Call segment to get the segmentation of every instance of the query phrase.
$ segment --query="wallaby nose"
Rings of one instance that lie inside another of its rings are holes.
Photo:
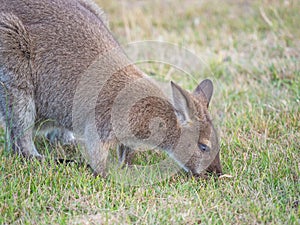
[[[206,170],[208,173],[213,173],[217,175],[217,176],[221,176],[223,174],[222,169],[221,163],[220,162],[219,153],[218,153],[215,158],[210,165]]]

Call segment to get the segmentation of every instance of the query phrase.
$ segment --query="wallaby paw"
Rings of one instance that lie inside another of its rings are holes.
[[[72,132],[71,132],[67,130],[60,129],[56,129],[46,134],[46,138],[50,141],[51,144],[55,145],[60,144],[64,146],[67,145],[76,145],[78,144]]]

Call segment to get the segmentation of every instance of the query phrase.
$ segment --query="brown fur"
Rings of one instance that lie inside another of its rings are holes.
[[[53,121],[44,127],[54,127],[68,132],[72,131],[77,139],[85,146],[83,154],[96,174],[105,175],[106,163],[109,147],[119,145],[121,161],[126,161],[126,156],[131,148],[135,148],[138,143],[157,147],[166,151],[187,170],[199,175],[207,166],[209,171],[221,172],[219,156],[219,146],[216,133],[210,119],[207,108],[211,98],[213,87],[209,80],[202,81],[193,93],[189,93],[172,82],[173,104],[168,100],[157,86],[152,82],[135,66],[130,63],[118,43],[114,38],[108,28],[107,23],[101,10],[91,0],[0,0],[0,78],[1,82],[0,91],[0,105],[1,119],[7,126],[9,139],[8,143],[14,151],[28,157],[41,157],[35,148],[32,137],[34,128],[47,119]],[[124,117],[129,126],[127,131],[122,124],[122,109],[128,117]],[[130,100],[140,96],[130,109],[125,110]],[[96,99],[89,97],[95,95],[95,89],[97,92]],[[95,107],[89,107],[93,102]],[[203,146],[201,151],[198,146]]]

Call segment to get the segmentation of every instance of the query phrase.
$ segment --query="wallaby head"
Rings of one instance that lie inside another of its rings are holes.
[[[172,83],[173,103],[181,125],[186,130],[190,130],[192,138],[187,140],[191,141],[188,151],[192,151],[187,153],[190,157],[184,165],[191,172],[196,175],[198,175],[206,169],[210,172],[222,173],[219,157],[219,146],[217,134],[210,117],[208,109],[213,93],[213,83],[207,79],[200,83],[192,93],[186,91],[174,83]]]
[[[8,141],[15,152],[28,157],[42,157],[35,148],[33,140],[34,125],[46,120],[51,120],[53,126],[65,131],[67,135],[62,134],[58,135],[72,140],[77,138],[83,146],[83,153],[95,173],[105,176],[106,162],[109,149],[112,144],[118,145],[122,143],[113,127],[114,119],[114,107],[119,97],[126,99],[121,92],[129,86],[134,87],[126,93],[133,98],[143,92],[149,92],[152,96],[143,99],[130,108],[129,122],[133,135],[143,142],[151,135],[151,118],[160,118],[164,123],[162,127],[164,132],[162,141],[156,147],[167,151],[182,167],[196,175],[205,170],[221,173],[218,138],[208,112],[208,108],[213,92],[213,86],[211,80],[203,80],[191,94],[172,82],[172,103],[164,98],[159,98],[162,94],[152,82],[140,83],[136,80],[149,80],[135,65],[127,64],[128,60],[123,51],[114,51],[120,47],[108,28],[101,10],[90,0],[0,0],[0,119],[6,123],[8,134]],[[90,77],[85,73],[100,58],[95,77]],[[121,123],[125,105],[120,104],[121,108],[116,111],[120,116],[116,124]],[[96,95],[96,100],[88,96],[94,96],[95,90],[83,84],[88,84],[92,87],[101,86],[101,90]],[[93,137],[94,126],[97,130],[99,139]],[[95,107],[89,111],[86,106],[95,103]],[[74,128],[75,119],[79,120],[78,127]],[[74,110],[74,103],[79,105],[78,110]],[[83,92],[78,91],[83,86]]]
[[[213,85],[211,81],[207,79],[200,83],[192,93],[188,92],[175,83],[171,82],[172,95],[170,100],[165,98],[161,94],[155,95],[154,92],[148,92],[149,97],[142,97],[134,103],[130,109],[129,121],[132,133],[137,139],[135,143],[140,141],[144,144],[147,143],[160,149],[164,150],[187,171],[195,175],[199,175],[206,171],[221,174],[222,172],[219,156],[219,146],[217,134],[212,122],[208,111],[208,107],[213,93]],[[125,146],[130,146],[130,143],[123,141],[124,147],[118,148],[121,152],[121,161],[130,164],[131,158],[128,150]],[[143,92],[140,88],[140,92],[131,90],[129,92],[135,96]],[[142,88],[145,90],[150,90],[154,84],[149,84],[148,88]],[[123,113],[120,119],[127,120]],[[123,98],[128,99],[127,94]]]

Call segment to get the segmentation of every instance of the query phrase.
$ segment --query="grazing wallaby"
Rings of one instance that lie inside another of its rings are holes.
[[[83,154],[95,173],[105,176],[108,151],[113,146],[119,146],[120,161],[131,161],[126,158],[131,149],[143,144],[167,151],[184,169],[198,175],[204,170],[222,173],[219,157],[219,146],[217,136],[207,110],[213,93],[213,86],[211,80],[204,80],[198,86],[191,94],[172,82],[172,104],[164,95],[160,89],[142,72],[130,62],[109,30],[104,14],[91,0],[0,0],[0,103],[1,119],[4,123],[8,132],[8,143],[15,152],[27,157],[41,158],[33,143],[33,131],[45,121],[50,121],[44,128],[50,127],[66,132],[71,139],[75,138],[84,146]]]

